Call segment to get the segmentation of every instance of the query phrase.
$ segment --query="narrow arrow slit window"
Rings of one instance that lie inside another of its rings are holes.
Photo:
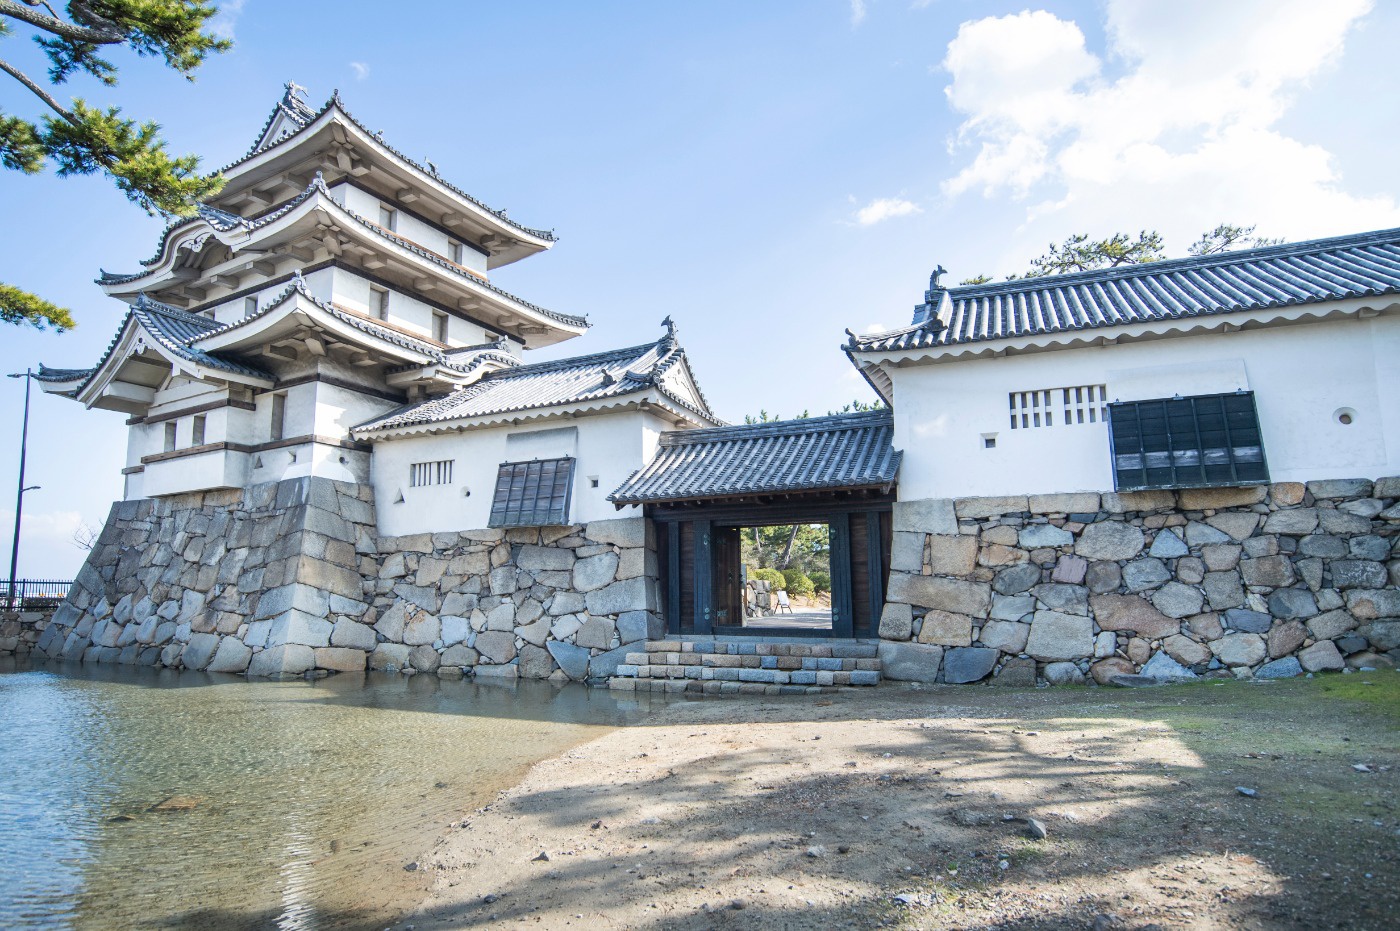
[[[433,485],[446,485],[452,482],[453,467],[455,460],[443,460],[410,464],[410,487],[421,487]]]

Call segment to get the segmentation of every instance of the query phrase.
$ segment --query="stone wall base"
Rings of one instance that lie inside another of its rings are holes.
[[[626,644],[662,635],[656,608],[656,553],[644,518],[619,519],[569,527],[471,531],[378,538],[370,487],[308,477],[235,490],[117,503],[66,601],[32,638],[37,652],[59,660],[173,667],[269,677],[377,669],[427,673],[574,680],[609,676],[622,661]]]
[[[49,624],[57,607],[40,611],[0,611],[0,656],[11,655],[29,655]]]
[[[879,630],[884,677],[911,681],[1024,685],[1111,681],[1127,675],[1159,679],[1285,677],[1321,671],[1393,666],[1400,662],[1400,477],[1276,484],[1269,486],[1132,493],[1075,494],[903,502],[895,504],[891,576]]]

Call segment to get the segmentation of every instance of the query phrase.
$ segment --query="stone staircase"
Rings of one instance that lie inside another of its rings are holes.
[[[611,690],[711,694],[754,694],[777,695],[818,693],[837,688],[878,685],[882,676],[876,641],[848,640],[818,640],[804,638],[696,637],[638,643],[638,652],[629,653],[608,682]]]

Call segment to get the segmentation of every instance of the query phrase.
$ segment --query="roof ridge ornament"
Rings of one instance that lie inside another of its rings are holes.
[[[939,263],[930,274],[929,287],[924,296],[924,303],[916,305],[912,324],[930,330],[942,330],[942,324],[938,317],[938,312],[947,294],[939,279],[948,271]]]
[[[667,315],[661,323],[666,332],[664,340],[674,342],[678,339],[678,327],[674,322],[671,316]]]

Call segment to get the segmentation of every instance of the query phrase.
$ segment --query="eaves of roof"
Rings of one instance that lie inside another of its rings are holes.
[[[451,183],[383,141],[378,134],[370,130],[347,110],[336,90],[321,109],[301,119],[303,129],[265,145],[258,145],[280,110],[275,110],[259,133],[254,146],[245,155],[223,167],[220,172],[226,172],[265,153],[286,145],[333,110],[370,139],[385,152],[415,171],[490,214],[506,225],[537,240],[551,243],[558,240],[553,231],[527,227],[509,218],[504,210],[496,210]]]
[[[626,505],[849,489],[889,489],[897,479],[902,453],[893,448],[893,424],[890,410],[782,422],[662,433],[658,454],[608,496],[616,505]]]
[[[440,397],[414,402],[352,428],[356,434],[375,433],[549,409],[562,406],[591,404],[653,391],[699,422],[717,422],[713,414],[681,398],[663,384],[657,373],[675,364],[683,352],[670,336],[656,343],[585,356],[526,365],[487,374],[474,384]]]
[[[926,297],[935,312],[926,320],[892,332],[850,337],[844,348],[849,352],[894,352],[1142,324],[1176,325],[1180,320],[1400,293],[1400,229],[1396,229],[1100,270],[930,291]]]

